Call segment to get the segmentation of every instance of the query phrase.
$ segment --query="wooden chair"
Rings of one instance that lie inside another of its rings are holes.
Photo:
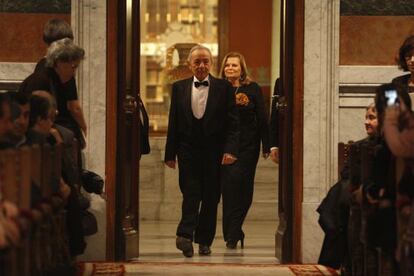
[[[10,149],[2,151],[0,155],[3,179],[2,193],[3,199],[13,203],[20,209],[21,213],[28,212],[30,205],[30,148],[23,148],[21,149]],[[7,275],[30,275],[30,269],[31,265],[30,256],[30,230],[31,222],[29,218],[22,215],[20,215],[17,220],[21,233],[22,239],[18,245],[10,249],[6,256],[7,262]]]
[[[350,148],[353,142],[354,141],[348,141],[348,143],[346,144],[342,142],[338,143],[338,177],[340,180],[341,176],[341,173],[344,168],[347,164],[349,160]]]
[[[67,243],[65,225],[65,212],[63,199],[58,195],[62,168],[62,148],[58,145],[54,146],[46,145],[41,146],[35,146],[0,151],[0,183],[2,190],[2,198],[15,204],[20,208],[19,224],[25,232],[20,245],[10,248],[7,252],[0,255],[0,274],[13,276],[22,275],[42,275],[48,271],[52,271],[58,265],[70,263],[70,256]],[[33,205],[31,201],[31,191],[32,185],[40,189],[42,199]]]
[[[15,161],[16,155],[15,151],[11,150],[4,150],[0,152],[0,159],[1,177],[2,199],[7,200],[12,202],[16,202],[18,197],[17,194],[17,188],[16,181],[17,183],[16,166]],[[16,276],[19,275],[19,271],[17,259],[17,251],[13,248],[1,256],[2,261],[1,262],[5,265],[2,272],[6,275]]]

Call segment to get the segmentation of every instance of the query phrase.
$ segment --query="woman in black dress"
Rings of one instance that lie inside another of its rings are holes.
[[[226,79],[232,84],[234,91],[240,119],[240,130],[239,153],[237,161],[233,164],[228,166],[223,166],[222,173],[223,218],[223,233],[227,248],[235,249],[240,239],[242,248],[244,244],[244,234],[242,227],[245,218],[251,205],[253,196],[255,171],[260,152],[260,144],[262,143],[263,158],[267,158],[270,153],[268,135],[268,115],[264,104],[264,100],[260,86],[248,76],[247,68],[244,57],[240,53],[232,52],[227,54],[223,60],[220,72],[221,77]]]

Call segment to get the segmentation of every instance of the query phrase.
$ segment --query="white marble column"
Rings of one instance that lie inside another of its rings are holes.
[[[281,4],[280,0],[273,0],[272,23],[272,45],[271,49],[272,49],[271,79],[271,90],[272,92],[274,88],[274,84],[277,78],[279,77],[280,73],[280,27],[281,29],[280,20],[281,20],[280,15]]]
[[[303,147],[304,157],[302,219],[303,224],[302,235],[302,258],[304,263],[315,263],[319,256],[323,235],[318,223],[318,216],[316,209],[329,187],[336,180],[337,160],[336,146],[338,139],[338,84],[339,16],[339,0],[305,0],[305,40],[304,55],[305,59],[304,66],[304,143]]]
[[[72,0],[72,13],[71,24],[74,31],[75,38],[75,42],[85,50],[85,59],[81,64],[76,78],[79,96],[83,109],[86,122],[88,129],[88,134],[86,138],[87,147],[84,151],[84,162],[86,168],[97,173],[105,178],[105,146],[106,118],[106,5],[106,1],[96,0]],[[98,220],[98,233],[87,238],[88,245],[85,254],[79,258],[85,260],[105,260],[106,222],[106,203],[100,196],[92,195],[91,206],[90,210],[94,213]]]

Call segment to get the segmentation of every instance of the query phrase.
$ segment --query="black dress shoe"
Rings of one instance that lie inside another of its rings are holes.
[[[181,250],[184,256],[187,257],[191,257],[195,254],[194,253],[192,242],[191,240],[183,237],[177,236],[176,241],[176,245],[177,249]]]
[[[202,255],[210,255],[211,253],[211,251],[210,246],[206,245],[204,245],[200,244],[199,247],[199,254]]]

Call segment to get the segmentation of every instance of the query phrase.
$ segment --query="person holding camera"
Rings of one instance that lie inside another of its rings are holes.
[[[398,225],[397,232],[397,248],[396,255],[399,263],[400,275],[414,275],[414,214],[413,210],[414,186],[413,187],[414,179],[414,117],[411,108],[410,98],[405,91],[397,92],[397,97],[392,96],[387,98],[387,106],[385,110],[384,123],[384,136],[390,150],[397,159],[397,167],[396,167],[398,183],[397,190],[396,204]],[[393,91],[388,93],[395,93]]]
[[[384,128],[384,135],[390,149],[393,154],[398,157],[407,158],[414,158],[414,119],[412,111],[406,105],[402,100],[398,99],[396,103],[392,104],[385,109]]]
[[[361,221],[361,236],[360,238],[364,248],[364,271],[369,275],[396,275],[397,271],[397,264],[395,256],[395,251],[397,247],[397,225],[396,204],[397,193],[396,186],[398,173],[396,160],[389,148],[384,136],[384,123],[385,111],[387,105],[397,101],[401,101],[411,108],[411,104],[408,93],[398,92],[394,84],[384,84],[377,88],[375,100],[375,105],[377,110],[378,126],[378,135],[373,143],[363,145],[361,148],[361,173],[360,177],[362,186]]]

